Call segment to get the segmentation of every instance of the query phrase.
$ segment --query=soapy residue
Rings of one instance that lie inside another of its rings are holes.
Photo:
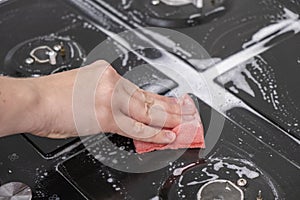
[[[263,173],[260,169],[251,162],[247,160],[239,158],[235,158],[225,157],[221,158],[215,157],[209,157],[206,162],[207,164],[202,167],[203,164],[197,165],[190,164],[184,167],[179,168],[184,169],[185,173],[178,173],[183,171],[175,169],[175,174],[180,176],[177,182],[178,189],[177,190],[179,196],[183,195],[186,187],[202,184],[222,178],[223,180],[227,176],[232,177],[232,173],[236,174],[237,178],[246,178],[250,183],[252,179],[261,182],[265,182],[269,187],[271,193],[271,190],[276,200],[279,196],[278,191],[268,176]],[[184,177],[189,177],[190,174],[192,179],[191,181]]]
[[[233,82],[233,86],[231,86],[230,90],[235,93],[239,93],[238,89],[242,90],[252,96],[255,97],[255,94],[246,80],[245,75],[248,75],[247,70],[245,66],[245,64],[241,64],[236,68],[218,77],[217,79],[220,83],[224,85],[229,82],[231,81]]]
[[[175,42],[171,39],[168,37],[156,32],[148,30],[149,29],[141,29],[143,33],[147,34],[149,36],[157,41],[163,45],[173,50],[174,53],[178,52],[189,58],[192,57],[192,54],[184,49],[180,47],[180,44]]]
[[[177,168],[173,171],[173,175],[176,176],[178,176],[182,174],[184,170],[185,170],[191,167],[196,165],[196,163],[192,163],[184,167],[178,168]]]
[[[221,7],[218,7],[206,13],[205,12],[205,16],[207,16],[221,11],[225,10],[225,7],[223,6],[219,6]]]
[[[188,62],[192,64],[197,70],[202,71],[203,71],[209,68],[214,66],[217,63],[221,61],[221,58],[210,58],[206,59],[188,59]]]
[[[215,174],[207,172],[207,168],[203,168],[201,171],[205,173],[208,177],[212,177],[211,178],[200,181],[194,181],[187,183],[187,186],[195,185],[204,183],[206,182],[215,180],[219,178],[219,176]]]
[[[255,171],[253,171],[249,169],[245,166],[241,167],[236,165],[227,163],[220,160],[220,161],[214,164],[213,168],[215,171],[219,171],[221,168],[226,167],[226,168],[235,170],[236,174],[241,178],[244,176],[251,179],[257,178],[259,175],[259,173]]]
[[[247,160],[243,159],[236,158],[232,158],[226,157],[222,158],[214,157],[216,158],[211,157],[208,159],[212,161],[210,162],[217,162],[214,164],[217,164],[216,166],[214,165],[215,171],[217,171],[221,169],[225,163],[225,159],[227,164],[232,162],[236,163],[237,162],[246,166],[248,167],[246,168],[255,168],[255,171],[249,169],[244,172],[248,172],[248,176],[257,178],[262,177],[267,183],[270,188],[271,189],[276,200],[279,199],[279,195],[277,190],[275,186],[268,176],[266,175],[258,168],[251,162]],[[240,169],[240,167],[232,166],[230,166],[231,168],[236,170],[237,168]],[[257,173],[260,176],[256,177]],[[239,171],[238,176],[239,174],[242,175]],[[228,165],[232,165],[234,164],[230,164]],[[225,167],[227,167],[226,165]]]
[[[159,196],[154,196],[156,197],[152,197],[151,199],[148,200],[160,200]]]
[[[280,20],[277,22],[261,29],[252,36],[252,39],[243,45],[243,48],[245,48],[263,40],[267,38],[273,38],[278,36],[289,31],[294,31],[295,35],[296,34],[300,31],[300,24],[299,15],[293,12],[286,8],[284,8],[284,10],[285,14],[283,16],[285,19]]]
[[[216,79],[217,81],[224,85],[232,81],[233,85],[229,89],[235,93],[239,93],[238,90],[242,90],[247,93],[253,97],[255,97],[255,93],[249,84],[250,80],[254,84],[255,84],[260,92],[263,99],[264,100],[272,104],[275,110],[279,110],[279,103],[280,105],[275,76],[272,72],[272,67],[268,66],[264,59],[259,56],[252,58],[245,62],[241,64],[236,68],[225,73]]]
[[[122,0],[122,5],[124,10],[125,8],[125,10],[129,8],[131,5],[133,1],[134,0]]]
[[[117,46],[118,50],[119,50],[123,53],[120,54],[123,56],[122,61],[122,65],[123,67],[126,66],[129,59],[129,50],[125,48],[121,45],[116,42],[113,42],[113,44]]]
[[[217,81],[223,85],[227,85],[230,91],[234,93],[239,94],[241,90],[253,97],[262,99],[274,109],[274,113],[269,113],[282,123],[283,123],[287,130],[290,131],[298,132],[300,131],[297,127],[299,126],[299,122],[292,109],[289,105],[293,105],[293,103],[283,91],[279,90],[276,78],[273,67],[268,64],[261,56],[257,56],[239,65],[235,68],[225,73],[217,78]]]
[[[254,179],[258,177],[259,177],[261,172],[254,170],[249,169],[249,167],[255,168],[254,164],[246,160],[242,159],[235,159],[223,158],[225,159],[217,158],[210,158],[210,164],[206,165],[209,167],[205,167],[200,170],[208,177],[211,177],[203,180],[195,180],[187,183],[186,185],[188,186],[200,184],[205,183],[209,181],[215,180],[219,178],[219,175],[218,175],[210,171],[213,170],[217,172],[222,168],[225,168],[229,172],[228,170],[232,170],[236,173],[238,177],[242,178],[244,176],[250,179]],[[195,167],[196,170],[196,167],[197,163],[192,163],[188,165],[183,167],[177,168],[175,168],[173,172],[173,176],[180,176],[178,181],[178,185],[181,189],[184,185],[182,182],[184,176],[183,172],[189,169],[193,171],[195,171],[191,168]],[[244,166],[239,166],[235,164],[230,163],[231,162],[236,163],[240,163],[238,164]]]

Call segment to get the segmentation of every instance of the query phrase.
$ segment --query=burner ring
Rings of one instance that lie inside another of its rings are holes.
[[[48,46],[40,46],[35,48],[30,52],[30,55],[33,59],[39,63],[46,63],[50,61],[50,58],[46,59],[41,59],[37,56],[35,54],[38,50],[42,50],[44,49],[49,51],[45,51],[49,53],[48,54],[49,56],[51,52],[55,54],[53,55],[58,55]]]
[[[238,200],[243,200],[244,198],[244,194],[242,190],[230,181],[228,180],[219,179],[217,180],[209,181],[202,186],[197,194],[197,200],[207,200],[211,199]]]
[[[14,77],[35,77],[47,75],[80,67],[84,60],[85,54],[81,47],[74,41],[73,41],[68,37],[63,37],[52,35],[47,36],[38,37],[23,42],[17,45],[12,49],[8,52],[5,58],[3,68],[0,68],[0,72],[6,75]],[[64,70],[60,69],[64,68]]]
[[[211,158],[207,160],[189,164],[185,166],[179,165],[179,168],[175,168],[172,174],[168,174],[158,192],[158,196],[163,199],[180,199],[184,198],[191,199],[199,199],[199,196],[200,188],[204,188],[213,183],[218,184],[222,179],[225,184],[230,181],[233,186],[230,187],[238,188],[234,193],[230,194],[230,192],[226,193],[222,184],[218,185],[219,190],[208,192],[208,190],[203,192],[201,197],[210,197],[212,198],[200,198],[201,200],[210,199],[214,199],[211,197],[227,197],[218,199],[240,200],[239,191],[242,191],[245,199],[255,199],[263,195],[263,199],[278,199],[281,195],[280,190],[276,186],[276,182],[264,171],[263,171],[250,161],[240,158],[223,157],[221,158]],[[238,185],[239,179],[244,179],[242,185]],[[178,169],[182,173],[177,173]]]
[[[201,3],[195,0],[178,1],[170,0],[148,1],[146,3],[142,1],[133,1],[129,8],[126,9],[130,17],[135,21],[139,23],[142,21],[146,24],[151,26],[168,27],[187,27],[196,25],[202,23],[208,22],[212,20],[218,15],[218,16],[224,13],[229,5],[223,0],[206,1]]]

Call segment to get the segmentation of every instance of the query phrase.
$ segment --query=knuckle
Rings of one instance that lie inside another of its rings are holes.
[[[180,113],[181,111],[180,106],[176,104],[172,104],[174,105],[170,105],[170,109],[175,113]]]
[[[105,76],[111,77],[111,78],[117,75],[117,73],[115,69],[110,65],[109,64],[105,70],[104,75],[105,73]]]
[[[143,123],[135,121],[133,126],[133,130],[135,134],[141,135],[143,132],[144,134],[145,126]]]
[[[103,60],[98,60],[94,62],[93,61],[92,65],[102,66],[106,66],[110,65],[107,61]]]

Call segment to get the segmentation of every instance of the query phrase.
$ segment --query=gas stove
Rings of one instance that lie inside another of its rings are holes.
[[[98,54],[97,59],[107,59],[119,73],[142,88],[159,94],[172,96],[179,91],[189,92],[197,105],[204,125],[206,140],[214,132],[218,132],[219,138],[208,153],[201,157],[199,150],[176,150],[159,152],[159,157],[168,159],[154,159],[153,153],[136,156],[132,140],[107,133],[99,135],[58,140],[41,138],[25,133],[0,139],[0,197],[4,196],[10,199],[22,196],[26,199],[191,199],[298,199],[300,193],[297,187],[300,183],[299,134],[299,97],[297,90],[300,58],[298,54],[299,50],[299,23],[300,5],[299,1],[267,0],[254,1],[248,0],[219,0],[213,1],[203,0],[151,0],[147,1],[129,0],[70,0],[60,1],[30,0],[26,1],[14,0],[0,1],[0,38],[1,42],[0,59],[0,74],[4,76],[17,77],[38,77],[82,67],[93,60],[88,56],[100,42],[108,46],[107,51]],[[200,58],[193,44],[185,44],[171,36],[171,32],[157,27],[163,27],[188,36],[201,45],[208,53]],[[159,169],[141,173],[134,173],[130,166],[157,166],[163,163],[164,167]],[[184,83],[177,74],[191,78],[192,91],[182,90]],[[214,104],[207,92],[211,92],[214,98],[226,97],[223,103]],[[210,91],[202,82],[202,76],[210,87]],[[121,167],[127,167],[127,171],[116,170]],[[119,32],[124,37],[116,37]],[[176,160],[170,159],[180,155]],[[172,68],[165,66],[167,62]]]

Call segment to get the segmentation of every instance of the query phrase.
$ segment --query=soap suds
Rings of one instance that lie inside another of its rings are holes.
[[[299,32],[300,30],[300,24],[299,15],[295,13],[294,13],[286,8],[284,8],[284,10],[285,14],[282,16],[286,18],[281,20],[277,22],[261,29],[253,35],[251,40],[243,45],[243,48],[246,48],[271,36],[271,38],[278,36],[286,32],[291,31],[293,30],[295,34]]]
[[[141,29],[143,33],[147,34],[147,35],[169,48],[173,50],[174,53],[179,52],[187,57],[192,57],[192,54],[189,52],[180,47],[180,44],[175,42],[168,37],[156,32],[148,30],[149,29]]]
[[[186,166],[181,168],[177,168],[173,171],[173,175],[176,176],[180,176],[183,172],[185,170],[191,167],[196,165],[196,163],[192,163]]]
[[[205,180],[199,181],[194,181],[187,183],[187,186],[195,185],[204,183],[206,182],[215,180],[219,178],[219,177],[218,175],[207,172],[207,168],[203,168],[202,171],[203,172],[209,177],[212,177],[210,178]]]
[[[244,175],[245,176],[248,178],[253,179],[259,177],[259,173],[255,171],[253,171],[249,169],[245,166],[241,167],[233,164],[230,164],[222,161],[222,160],[216,163],[215,163],[213,167],[215,171],[219,171],[221,168],[226,167],[226,168],[235,170],[235,172],[241,179]]]
[[[214,66],[217,63],[221,61],[221,58],[210,58],[208,59],[188,59],[188,62],[192,64],[197,70],[203,71],[209,68]]]

